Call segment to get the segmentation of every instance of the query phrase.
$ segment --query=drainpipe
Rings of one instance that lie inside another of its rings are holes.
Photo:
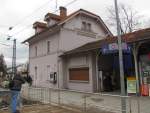
[[[96,53],[96,72],[97,84],[97,92],[99,92],[99,72],[98,69],[99,71],[98,66],[98,55]]]
[[[140,60],[139,65],[139,72],[140,80],[140,84],[143,83],[142,72],[142,65]]]

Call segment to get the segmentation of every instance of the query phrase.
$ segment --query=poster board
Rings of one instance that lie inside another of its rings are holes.
[[[150,83],[149,85],[149,97],[150,95]]]
[[[134,77],[128,77],[127,80],[127,91],[128,95],[131,94],[136,94],[136,78]]]
[[[141,87],[141,95],[144,96],[149,96],[149,85],[147,84],[142,84]]]

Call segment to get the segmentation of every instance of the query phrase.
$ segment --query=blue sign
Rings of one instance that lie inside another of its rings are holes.
[[[112,44],[103,45],[102,48],[102,54],[104,54],[117,53],[118,51],[118,44],[116,43],[110,43]],[[130,48],[126,43],[122,43],[122,49],[124,53],[130,53]]]

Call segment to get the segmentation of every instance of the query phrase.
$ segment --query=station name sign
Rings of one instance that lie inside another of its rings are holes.
[[[102,50],[103,55],[104,54],[113,53],[117,53],[118,51],[118,44],[116,43],[110,43],[112,44],[103,45]],[[123,52],[128,53],[130,53],[130,47],[126,44],[128,43],[122,43],[122,48]]]

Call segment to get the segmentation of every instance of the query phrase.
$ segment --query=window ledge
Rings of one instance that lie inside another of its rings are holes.
[[[89,37],[96,38],[97,33],[90,31],[85,31],[80,29],[76,29],[78,35],[81,35]]]
[[[85,81],[73,80],[69,80],[69,82],[76,83],[89,83],[89,81]]]

